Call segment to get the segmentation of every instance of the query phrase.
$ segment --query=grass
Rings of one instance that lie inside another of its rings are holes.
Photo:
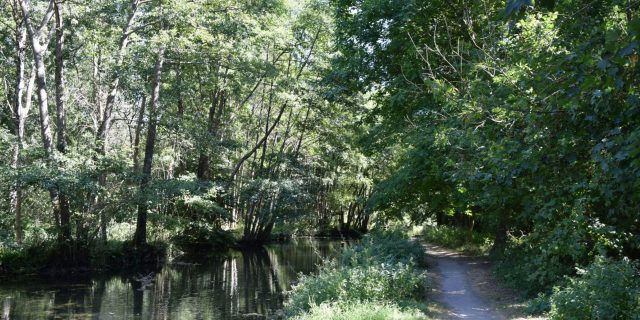
[[[419,310],[411,309],[404,310],[395,305],[381,304],[368,302],[366,303],[326,303],[312,306],[309,312],[292,318],[295,320],[388,320],[417,320],[428,319]]]

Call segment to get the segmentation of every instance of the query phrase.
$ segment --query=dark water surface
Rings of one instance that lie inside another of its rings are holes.
[[[282,308],[285,291],[289,290],[300,272],[306,274],[314,272],[322,261],[334,256],[344,244],[338,241],[329,241],[302,239],[286,244],[276,244],[249,251],[235,252],[228,257],[202,262],[198,265],[170,264],[152,276],[153,282],[147,289],[141,290],[141,283],[130,276],[95,276],[80,280],[33,280],[9,284],[0,284],[0,301],[1,319],[204,319],[243,319],[255,314],[274,315]]]

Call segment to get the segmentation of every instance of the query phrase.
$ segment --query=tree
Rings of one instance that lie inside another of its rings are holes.
[[[20,164],[20,154],[23,147],[26,120],[31,106],[31,99],[35,77],[35,72],[31,71],[29,79],[25,79],[26,69],[27,30],[24,24],[20,6],[17,1],[11,1],[11,11],[15,29],[15,62],[16,72],[15,77],[14,98],[12,112],[13,112],[16,141],[13,150],[11,165],[12,170],[18,171]],[[15,217],[15,239],[17,243],[21,243],[23,238],[22,231],[22,186],[16,181],[10,192],[10,214]]]
[[[62,52],[62,43],[64,39],[62,26],[63,26],[57,3],[53,0],[49,2],[49,6],[37,29],[31,23],[30,0],[21,0],[20,4],[22,11],[24,23],[31,41],[31,46],[34,58],[34,62],[36,73],[36,81],[38,88],[41,133],[44,151],[50,163],[53,161],[53,140],[50,125],[48,109],[48,97],[46,89],[46,68],[44,62],[44,56],[48,43],[48,37],[44,35],[45,30],[54,13],[56,13],[56,29],[58,29],[56,39],[56,62],[60,64],[56,67],[56,102],[58,110],[58,134],[59,138],[58,146],[63,152],[66,145],[64,131],[63,79]],[[60,192],[52,188],[50,191],[51,197],[57,209],[54,210],[61,230],[60,237],[61,242],[71,240],[70,211],[68,201],[65,194]]]
[[[144,198],[151,179],[151,172],[153,161],[156,137],[157,126],[158,108],[160,92],[162,69],[164,62],[165,47],[162,44],[158,50],[153,76],[152,89],[151,97],[149,103],[149,124],[147,130],[147,136],[142,173],[142,177],[140,185],[140,190]],[[137,247],[143,247],[146,243],[147,217],[148,204],[144,199],[138,206],[138,213],[135,233],[134,236],[134,245]]]

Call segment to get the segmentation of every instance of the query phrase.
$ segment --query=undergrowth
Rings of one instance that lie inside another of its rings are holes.
[[[428,319],[419,310],[413,309],[402,309],[397,306],[393,305],[373,303],[358,303],[348,302],[346,303],[326,303],[312,306],[308,313],[297,316],[292,319],[297,320],[388,320],[419,320]]]
[[[322,266],[316,274],[306,276],[302,275],[298,284],[293,287],[285,307],[285,313],[290,316],[296,316],[300,319],[316,319],[327,312],[334,311],[337,319],[369,319],[377,319],[378,315],[402,314],[396,310],[409,310],[424,309],[423,301],[425,289],[425,273],[419,270],[419,263],[424,260],[423,251],[419,243],[411,241],[399,231],[388,231],[384,232],[374,232],[368,235],[358,244],[345,249],[339,258]],[[407,311],[406,316],[397,319],[412,319],[413,311]],[[372,309],[371,306],[386,306],[380,309]],[[365,312],[368,307],[371,312],[371,317]]]
[[[550,299],[551,310],[550,315],[552,319],[582,319],[586,320],[607,319],[640,319],[640,275],[637,265],[627,260],[615,260],[599,257],[586,269],[580,269],[577,277],[571,279],[566,287],[556,287]]]
[[[424,227],[421,236],[424,241],[445,247],[471,255],[484,255],[489,252],[493,245],[493,241],[490,235],[473,231],[458,227],[439,225],[429,225]]]

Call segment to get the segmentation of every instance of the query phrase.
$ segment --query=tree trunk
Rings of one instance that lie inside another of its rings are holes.
[[[139,171],[139,164],[140,138],[143,124],[146,102],[146,95],[143,95],[140,105],[137,122],[135,132],[133,151],[133,163],[134,171],[137,172]]]
[[[296,145],[294,156],[295,159],[297,159],[301,148],[306,129],[307,129],[307,119],[308,121],[311,106],[310,104],[307,108],[305,116],[302,125],[302,129],[300,133],[299,138]]]
[[[66,153],[66,127],[65,104],[65,100],[64,67],[63,51],[64,49],[64,23],[62,13],[62,2],[56,2],[55,7],[56,36],[55,59],[55,83],[56,105],[57,145],[56,146],[58,151],[62,153]]]
[[[25,71],[25,56],[27,36],[27,31],[23,24],[21,19],[15,11],[14,16],[16,31],[16,55],[15,59],[16,67],[16,82],[14,96],[15,99],[13,109],[15,120],[15,129],[16,141],[12,156],[11,167],[14,172],[18,172],[20,156],[24,135],[25,120],[29,110],[23,106],[23,97],[25,81],[24,79]],[[16,180],[12,186],[10,193],[10,213],[15,219],[15,240],[19,245],[22,241],[22,191],[19,181]],[[31,104],[27,103],[24,105],[28,106]]]
[[[107,154],[109,130],[111,125],[111,117],[119,87],[120,77],[120,73],[118,69],[123,65],[126,49],[129,42],[129,38],[132,33],[133,26],[136,15],[138,11],[141,0],[131,0],[131,11],[127,19],[126,25],[123,27],[116,55],[115,72],[112,77],[108,95],[103,108],[100,102],[100,96],[98,93],[96,99],[98,118],[98,126],[96,134],[96,153],[103,156]],[[102,212],[100,215],[100,235],[102,240],[106,242],[106,230],[107,218]],[[90,201],[92,207],[96,207],[99,201],[98,195],[95,193]],[[107,179],[105,175],[98,176],[98,184],[105,187]],[[96,92],[99,93],[100,91],[96,86]]]
[[[44,53],[46,49],[46,44],[41,43],[43,31],[51,19],[53,14],[54,0],[50,1],[49,8],[38,29],[34,29],[31,23],[30,10],[30,0],[21,0],[20,3],[22,9],[24,22],[26,26],[31,42],[36,72],[36,81],[38,88],[41,134],[46,157],[50,159],[52,152],[52,135],[49,121],[48,104],[48,97],[46,89],[46,68],[44,62]]]
[[[154,76],[152,86],[152,93],[149,108],[149,123],[147,133],[147,137],[140,189],[142,200],[138,207],[137,222],[134,237],[134,246],[138,248],[146,244],[147,215],[148,205],[145,193],[151,180],[151,171],[155,145],[157,124],[157,109],[159,100],[161,75],[164,59],[164,55],[165,47],[161,46],[157,55],[157,60],[154,69]]]
[[[38,28],[34,29],[31,21],[29,0],[21,0],[20,3],[24,21],[31,43],[33,53],[36,72],[36,81],[38,88],[40,123],[41,133],[45,154],[50,166],[52,161],[53,146],[48,109],[48,97],[46,89],[46,68],[44,62],[44,55],[48,41],[41,43],[43,32],[54,14],[54,8],[56,6],[53,0],[49,2],[49,7]],[[55,208],[54,213],[61,229],[60,240],[65,241],[70,239],[70,232],[69,215],[62,216],[68,212],[68,203],[66,197],[59,197],[58,190],[51,188],[49,191]],[[66,210],[60,213],[60,209]]]
[[[109,130],[112,118],[111,117],[119,87],[120,77],[121,74],[118,69],[122,66],[124,62],[125,52],[129,42],[129,38],[132,32],[134,21],[139,8],[140,0],[132,0],[131,3],[132,8],[127,20],[127,24],[123,27],[119,43],[118,50],[116,53],[115,66],[116,71],[112,77],[110,87],[101,118],[96,136],[96,143],[97,149],[101,155],[106,154]]]
[[[250,151],[243,155],[234,168],[230,176],[229,181],[233,181],[238,171],[244,162],[259,149],[269,136],[278,124],[287,106],[287,103],[284,103],[281,108],[272,126],[266,131],[264,136],[258,141]]]
[[[57,140],[56,146],[57,150],[62,154],[66,153],[66,127],[65,104],[64,69],[63,51],[64,47],[64,25],[62,13],[62,2],[55,2],[54,8],[55,18],[56,39],[55,56],[55,74],[56,118]],[[63,241],[71,239],[70,216],[70,207],[68,199],[64,192],[58,191],[58,209],[60,217],[62,236]]]
[[[506,246],[508,235],[508,228],[507,213],[503,211],[498,213],[498,220],[495,232],[494,240],[494,244],[491,250],[494,252],[500,252]]]
[[[216,112],[219,107],[219,100],[221,97],[220,93],[216,89],[211,95],[211,104],[209,109],[208,118],[207,132],[209,136],[207,140],[210,142],[214,140],[213,138],[215,129],[215,124]],[[199,157],[197,173],[197,178],[200,180],[205,180],[209,179],[209,149],[210,148],[206,147],[201,150]]]

